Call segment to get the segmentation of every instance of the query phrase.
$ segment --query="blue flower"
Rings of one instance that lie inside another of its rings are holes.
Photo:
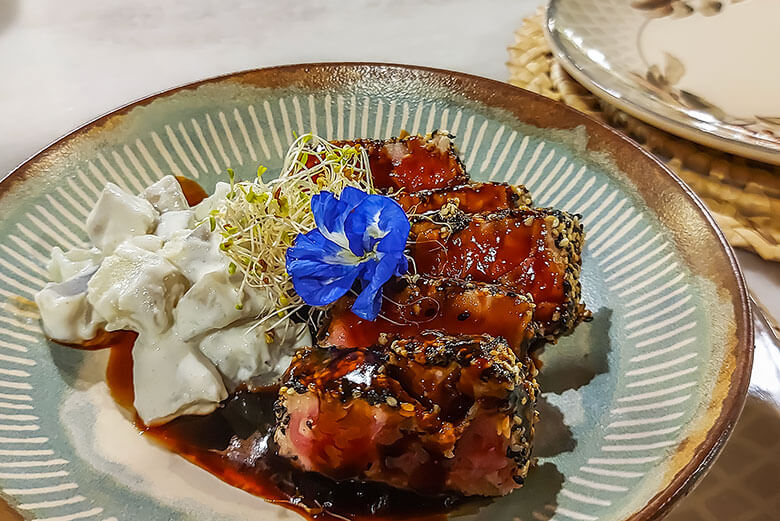
[[[352,307],[354,313],[364,319],[375,320],[381,307],[382,287],[393,275],[402,275],[408,271],[408,262],[403,253],[411,226],[404,211],[392,198],[379,195],[370,195],[355,188],[346,187],[338,199],[333,193],[324,191],[312,197],[311,206],[316,225],[315,229],[305,234],[299,234],[293,246],[288,249],[286,256],[286,267],[296,291],[308,305],[319,306],[330,304],[347,293],[359,280],[361,289]]]

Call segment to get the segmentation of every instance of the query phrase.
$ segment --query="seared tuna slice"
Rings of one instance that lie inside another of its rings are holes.
[[[365,139],[335,142],[337,145],[352,144],[365,149],[368,155],[374,187],[394,192],[401,190],[409,192],[455,186],[469,181],[452,141],[454,137],[446,133],[437,131],[425,136],[410,136],[380,140],[371,140]]]
[[[363,320],[349,310],[355,298],[348,297],[341,299],[330,309],[330,320],[320,339],[321,344],[345,347],[364,347],[374,345],[382,339],[413,338],[427,331],[437,331],[452,335],[461,334],[485,334],[506,339],[517,356],[524,357],[529,343],[537,334],[536,326],[532,321],[534,306],[529,297],[508,290],[498,285],[449,279],[434,279],[416,276],[416,282],[411,282],[411,278],[403,277],[390,282],[384,288],[384,298],[379,317],[373,321]]]
[[[530,293],[535,305],[534,318],[542,327],[542,334],[547,341],[554,341],[561,335],[569,332],[587,315],[581,299],[581,286],[579,280],[584,234],[579,216],[552,209],[521,208],[486,214],[466,214],[458,211],[451,215],[434,214],[429,217],[420,218],[412,225],[409,249],[418,273],[433,277],[449,277],[473,281],[496,283],[519,293]]]
[[[428,212],[440,210],[449,204],[463,212],[470,213],[490,212],[526,206],[530,206],[532,202],[530,194],[524,186],[513,186],[501,183],[473,183],[449,188],[441,188],[408,193],[400,192],[394,196],[396,200],[408,214],[423,214]]]
[[[457,336],[427,335],[423,338],[396,341],[389,345],[366,348],[308,348],[298,352],[284,377],[277,404],[278,427],[275,436],[280,455],[289,458],[303,470],[318,472],[338,480],[355,479],[387,483],[392,486],[430,494],[448,492],[486,496],[503,495],[521,486],[528,470],[538,388],[535,382],[536,367],[527,359],[519,361],[505,341],[484,335]]]

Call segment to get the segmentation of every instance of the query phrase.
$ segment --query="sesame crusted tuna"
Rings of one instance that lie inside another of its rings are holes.
[[[363,347],[396,339],[413,338],[427,331],[436,331],[452,335],[463,334],[487,334],[505,339],[518,357],[524,357],[537,333],[537,326],[532,320],[535,307],[528,295],[516,293],[496,284],[449,279],[408,276],[396,279],[385,286],[383,303],[379,317],[373,321],[363,320],[349,310],[354,297],[348,297],[335,304],[330,311],[330,319],[320,338],[321,344],[345,347]]]
[[[302,469],[321,473],[338,480],[355,479],[381,482],[426,493],[457,492],[467,495],[500,496],[521,485],[528,470],[538,388],[535,379],[536,369],[528,359],[518,360],[504,340],[484,335],[451,336],[428,334],[418,338],[395,341],[387,345],[364,348],[309,348],[298,352],[285,376],[277,404],[278,425],[275,437],[281,455],[290,458]]]
[[[446,216],[436,214],[419,218],[412,224],[409,249],[419,274],[496,284],[515,292],[530,295],[535,305],[534,319],[540,326],[540,339],[553,343],[560,336],[569,332],[588,315],[581,299],[581,286],[579,280],[584,234],[579,215],[572,215],[555,209],[521,208],[490,213],[470,214],[459,212]]]

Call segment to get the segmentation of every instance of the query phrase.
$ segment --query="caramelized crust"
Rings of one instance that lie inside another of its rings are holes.
[[[530,293],[535,304],[534,320],[541,325],[544,338],[550,342],[573,329],[587,315],[582,301],[579,279],[583,241],[583,229],[578,216],[551,209],[521,208],[486,214],[469,215],[461,212],[446,216],[439,213],[413,222],[410,238],[410,253],[420,274],[435,277],[446,277],[479,282],[497,283],[519,293]]]
[[[367,152],[371,169],[374,187],[392,192],[404,191],[411,192],[455,186],[469,181],[453,143],[454,136],[438,131],[425,136],[410,136],[385,140],[372,140],[364,139],[334,142],[340,146],[351,144],[363,148]]]
[[[308,348],[298,352],[284,378],[277,405],[278,427],[275,437],[282,456],[290,457],[303,469],[322,473],[336,479],[356,479],[385,482],[393,486],[431,493],[455,491],[470,495],[502,495],[521,485],[528,469],[538,387],[535,382],[536,369],[527,359],[519,361],[505,342],[486,335],[443,336],[430,334],[420,338],[400,340],[386,346],[348,349]]]
[[[452,279],[435,279],[420,277],[414,282],[405,277],[389,282],[384,289],[385,297],[380,315],[375,321],[368,321],[360,318],[350,311],[354,298],[340,299],[330,311],[330,320],[320,339],[322,344],[346,347],[364,347],[394,339],[419,337],[425,331],[438,331],[448,334],[487,334],[505,339],[518,356],[525,356],[530,341],[536,334],[536,326],[532,321],[534,305],[527,296],[519,294],[497,285],[478,282],[469,282]]]
[[[466,213],[491,212],[525,206],[530,206],[532,202],[530,194],[524,186],[513,186],[502,183],[472,183],[454,187],[420,191],[411,193],[403,192],[398,193],[394,197],[408,214],[423,214],[428,212],[440,210],[450,202],[458,209]]]
[[[279,455],[290,459],[296,467],[335,479],[377,482],[426,494],[457,492],[466,495],[504,495],[522,484],[528,469],[536,412],[536,368],[528,355],[531,345],[551,341],[572,330],[586,316],[579,280],[584,235],[579,216],[551,209],[534,209],[527,189],[496,183],[470,183],[448,134],[436,132],[431,135],[347,142],[364,149],[368,154],[374,186],[395,198],[413,220],[408,249],[413,274],[394,279],[383,287],[383,306],[376,321],[365,321],[349,311],[355,299],[345,296],[330,307],[328,325],[320,332],[319,346],[298,351],[283,378],[276,409]]]

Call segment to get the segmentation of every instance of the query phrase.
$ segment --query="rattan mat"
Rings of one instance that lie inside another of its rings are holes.
[[[570,77],[555,59],[544,36],[544,11],[542,7],[534,16],[524,20],[523,24],[515,33],[515,42],[509,49],[509,61],[510,83],[565,103],[606,123],[628,135],[660,159],[684,180],[706,203],[732,246],[752,251],[765,259],[780,262],[780,167],[755,162],[717,151],[674,136],[642,122],[599,99]]]

